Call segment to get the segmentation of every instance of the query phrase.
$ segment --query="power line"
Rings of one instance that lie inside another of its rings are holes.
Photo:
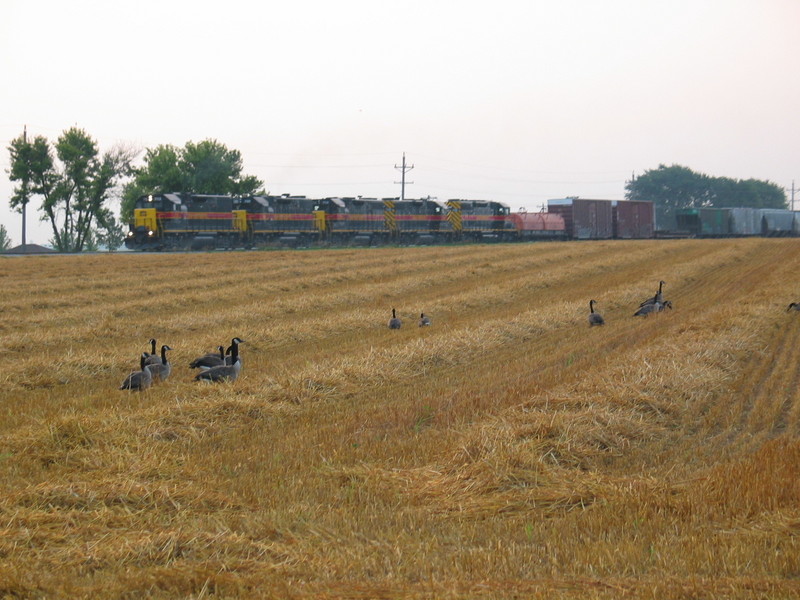
[[[405,184],[406,186],[405,175],[406,173],[414,168],[414,165],[408,166],[406,164],[406,160],[405,153],[403,153],[402,161],[402,165],[400,168],[396,163],[394,168],[401,171],[402,175],[401,182],[394,182],[396,184],[401,183],[401,194],[400,199],[402,202],[405,198]],[[413,182],[408,182],[409,184],[413,184]]]

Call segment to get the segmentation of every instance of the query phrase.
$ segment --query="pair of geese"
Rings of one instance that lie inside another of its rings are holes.
[[[395,308],[392,308],[392,318],[388,322],[388,327],[391,329],[400,329],[402,325],[402,320],[397,316]],[[430,326],[432,323],[431,319],[422,312],[418,321],[418,327]]]
[[[661,312],[666,308],[672,309],[672,305],[671,301],[663,299],[663,289],[664,281],[660,281],[658,289],[655,295],[641,302],[638,309],[633,316],[646,316],[655,312]],[[590,300],[590,312],[588,319],[590,326],[595,326],[604,325],[605,322],[602,316],[594,310],[595,300]]]
[[[236,379],[241,369],[241,359],[238,352],[238,345],[245,342],[236,336],[231,341],[230,347],[225,351],[223,346],[218,347],[219,352],[202,356],[190,362],[190,368],[200,368],[201,372],[195,376],[194,380],[214,382],[231,381]],[[144,352],[140,355],[140,370],[132,373],[125,379],[119,389],[138,391],[148,389],[156,381],[165,381],[171,373],[172,367],[165,354],[173,348],[165,344],[161,346],[161,355],[156,354],[156,339],[150,339],[152,353]]]

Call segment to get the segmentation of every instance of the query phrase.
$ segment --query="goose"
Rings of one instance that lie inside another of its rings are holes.
[[[402,320],[396,316],[396,311],[393,307],[392,312],[392,317],[387,324],[390,329],[397,329],[401,328]]]
[[[156,338],[152,338],[148,341],[151,345],[151,352],[147,354],[146,361],[145,359],[146,364],[161,364],[161,357],[157,354],[156,345]]]
[[[232,351],[234,344],[238,347],[239,344],[246,343],[238,337],[231,339],[231,345],[225,350],[225,354],[224,365],[232,365],[233,363]],[[237,354],[240,366],[243,366],[243,360],[241,356]]]
[[[238,338],[233,338],[231,345],[231,358],[232,364],[219,365],[202,371],[196,375],[194,379],[198,381],[219,382],[236,380],[241,369],[241,363],[238,353],[238,345],[244,342]]]
[[[215,366],[219,366],[225,364],[225,351],[224,346],[219,345],[217,353],[209,353],[193,360],[188,366],[192,369],[198,368],[207,369]]]
[[[141,391],[150,387],[152,383],[151,369],[152,365],[146,365],[147,352],[141,354],[140,359],[140,371],[132,372],[123,382],[119,389],[124,390]]]
[[[658,290],[654,297],[649,298],[642,302],[639,306],[643,307],[650,304],[661,304],[663,301],[662,289],[665,282],[660,280]]]
[[[171,364],[168,360],[166,354],[167,350],[172,350],[172,348],[167,345],[161,345],[161,359],[160,363],[147,365],[154,380],[164,381],[171,375]]]
[[[666,308],[672,309],[672,305],[671,301],[667,300],[666,301],[649,303],[645,304],[638,309],[634,314],[634,316],[646,316],[652,313],[657,312],[662,312]]]
[[[800,311],[800,302],[794,302],[790,303],[787,309],[787,312],[792,310],[799,311]]]
[[[594,300],[590,300],[590,313],[588,319],[590,326],[600,325],[604,325],[604,320],[601,314],[594,311],[594,304],[597,302]]]
[[[423,313],[421,313],[418,325],[420,326],[418,327],[430,326],[432,323],[430,318],[428,317]]]

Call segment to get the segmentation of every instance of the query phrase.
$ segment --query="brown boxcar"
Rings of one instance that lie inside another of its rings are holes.
[[[614,237],[618,239],[641,239],[654,237],[655,226],[654,221],[654,203],[647,201],[618,201],[613,203]]]
[[[564,219],[568,237],[575,239],[609,239],[613,237],[612,200],[601,200],[570,198],[562,199],[548,200],[548,212],[562,215]]]

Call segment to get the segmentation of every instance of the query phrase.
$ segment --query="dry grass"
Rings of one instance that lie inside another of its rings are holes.
[[[800,241],[752,240],[606,242],[401,249],[15,258],[0,260],[0,346],[5,368],[0,374],[0,597],[25,598],[695,598],[799,598],[800,580],[800,321],[785,308],[796,297]],[[244,338],[242,376],[230,385],[193,383],[188,362],[235,336]],[[141,394],[117,390],[152,336],[173,347],[173,378]],[[675,310],[645,318],[632,317],[639,301],[654,292],[660,278]],[[608,325],[590,330],[586,318],[591,297]],[[385,327],[393,306],[405,322],[398,332]],[[415,327],[421,311],[434,318],[432,328]]]

